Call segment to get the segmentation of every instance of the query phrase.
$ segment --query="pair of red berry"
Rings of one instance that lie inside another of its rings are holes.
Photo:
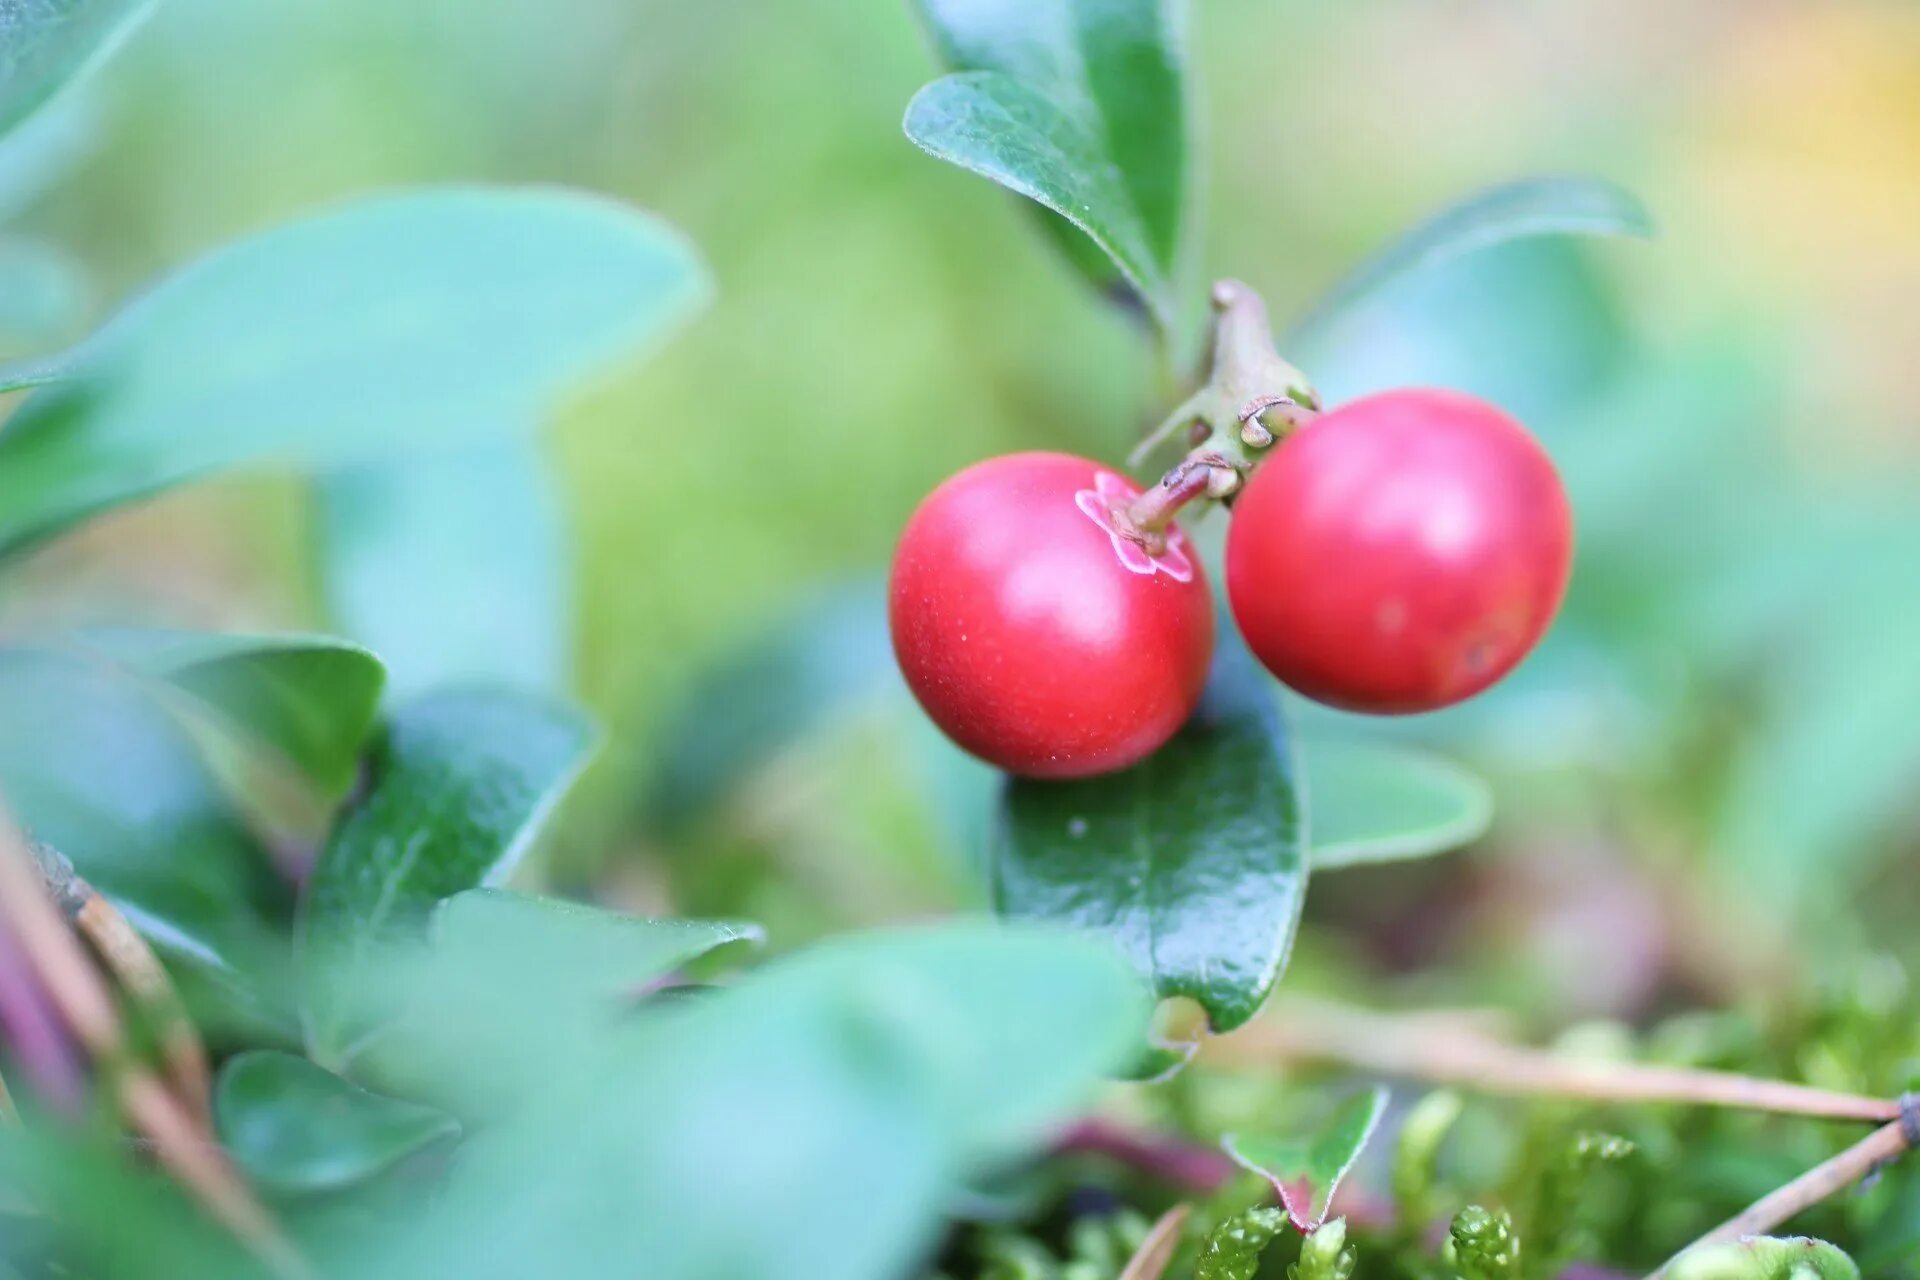
[[[1402,390],[1368,397],[1312,419],[1272,448],[1234,500],[1226,550],[1227,591],[1235,619],[1253,654],[1281,681],[1305,696],[1345,709],[1376,713],[1426,712],[1473,696],[1507,674],[1537,642],[1558,608],[1570,570],[1573,528],[1564,492],[1551,460],[1523,427],[1489,404],[1450,391]],[[1125,516],[1140,489],[1092,460],[1035,451],[989,459],[950,478],[921,504],[902,535],[891,576],[890,617],[895,651],[908,684],[927,712],[960,746],[1009,772],[1044,778],[1082,777],[1126,767],[1160,748],[1194,710],[1206,679],[1214,641],[1214,610],[1202,569],[1176,524],[1143,538]]]

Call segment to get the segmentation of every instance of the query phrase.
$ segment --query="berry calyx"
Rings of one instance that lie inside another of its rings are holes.
[[[1415,389],[1372,395],[1316,417],[1280,442],[1249,479],[1234,506],[1226,550],[1227,589],[1234,615],[1253,653],[1284,683],[1307,697],[1345,709],[1384,714],[1429,711],[1472,697],[1505,676],[1536,644],[1556,613],[1569,578],[1573,540],[1571,514],[1559,476],[1546,452],[1521,425],[1489,403],[1451,391]]]
[[[1029,452],[989,459],[952,476],[920,504],[901,535],[891,574],[889,609],[894,650],[909,687],[935,723],[964,749],[1008,771],[1038,778],[1079,778],[1127,767],[1160,747],[1194,710],[1206,678],[1213,643],[1213,613],[1203,573],[1177,525],[1167,521],[1144,535],[1126,514],[1142,496],[1138,486],[1092,460],[1059,453]]]

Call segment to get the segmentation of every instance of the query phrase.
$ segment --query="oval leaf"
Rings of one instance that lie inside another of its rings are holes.
[[[554,478],[532,440],[506,441],[469,454],[356,468],[329,476],[321,483],[317,531],[322,581],[332,616],[341,629],[381,653],[401,694],[458,683],[486,682],[557,691],[566,683],[573,614],[570,551]]]
[[[538,419],[562,387],[678,323],[705,295],[704,276],[689,245],[663,222],[610,201],[557,191],[453,188],[373,198],[237,242],[174,274],[53,365],[5,371],[6,386],[50,382],[27,398],[0,436],[0,553],[17,549],[91,514],[224,468],[270,461],[333,466],[422,453],[518,431]]]
[[[1274,1186],[1292,1222],[1302,1233],[1314,1230],[1324,1222],[1336,1190],[1376,1130],[1389,1098],[1385,1087],[1375,1087],[1347,1099],[1329,1115],[1317,1132],[1285,1138],[1262,1135],[1228,1135],[1222,1142],[1227,1153],[1243,1167],[1268,1179]]]
[[[370,758],[367,791],[340,819],[321,854],[309,885],[301,939],[309,971],[309,1023],[315,1047],[330,1055],[342,1055],[350,1029],[340,1025],[337,1000],[365,980],[359,969],[376,958],[379,943],[422,935],[431,907],[453,894],[502,881],[512,870],[584,763],[594,736],[584,719],[571,708],[544,698],[502,691],[462,690],[422,696],[398,707]]]
[[[1176,304],[1169,270],[1156,258],[1149,230],[1100,138],[1077,112],[1039,89],[1003,73],[990,71],[950,74],[923,87],[909,103],[903,126],[909,138],[931,155],[988,178],[1053,210],[1089,236],[1113,261],[1163,329],[1175,323]]]
[[[1311,863],[1314,871],[1430,856],[1469,844],[1486,833],[1493,816],[1492,792],[1484,781],[1448,761],[1414,749],[1346,739],[1314,739],[1302,750],[1312,819]]]
[[[1204,1007],[1215,1032],[1239,1026],[1257,1011],[1285,964],[1304,899],[1308,875],[1305,826],[1282,709],[1242,648],[1222,645],[1201,708],[1166,747],[1139,765],[1118,773],[1067,783],[1010,780],[992,854],[995,902],[1006,915],[1069,923],[1113,938],[1159,997],[1188,996]]]
[[[1672,1280],[1793,1280],[1796,1276],[1812,1280],[1860,1280],[1860,1268],[1846,1252],[1827,1242],[1805,1237],[1749,1237],[1742,1240],[1703,1245],[1688,1250],[1667,1264],[1660,1273]]]
[[[1125,0],[1097,3],[1073,0],[920,0],[920,10],[943,61],[950,72],[1003,72],[1080,117],[1102,163],[1113,167],[1161,277],[1174,281],[1180,265],[1188,185],[1187,108],[1185,86],[1185,5],[1171,0]],[[1070,259],[1103,289],[1112,281],[1118,260],[1080,251],[1086,243],[1073,223],[1048,218]]]
[[[306,1194],[337,1190],[362,1182],[435,1144],[459,1135],[460,1127],[452,1117],[428,1107],[370,1093],[298,1056],[266,1051],[240,1054],[223,1065],[215,1090],[214,1109],[219,1136],[240,1167],[258,1184],[282,1194]]]
[[[1648,212],[1634,196],[1614,184],[1591,178],[1530,178],[1486,189],[1446,209],[1411,230],[1343,279],[1293,329],[1287,343],[1292,348],[1312,343],[1317,332],[1391,282],[1407,274],[1489,246],[1524,237],[1545,235],[1650,236],[1654,228]]]
[[[138,629],[102,629],[82,633],[77,641],[88,654],[115,664],[149,683],[159,698],[191,729],[218,740],[213,750],[238,760],[245,773],[293,775],[329,803],[340,799],[356,777],[360,756],[373,726],[385,680],[381,660],[359,646],[328,636],[224,634]]]
[[[12,128],[96,60],[104,56],[153,7],[153,0],[15,0],[0,6],[0,134]]]

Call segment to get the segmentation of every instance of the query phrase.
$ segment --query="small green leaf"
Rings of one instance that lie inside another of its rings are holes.
[[[1400,1128],[1391,1165],[1391,1187],[1401,1222],[1421,1227],[1435,1220],[1437,1209],[1438,1160],[1440,1149],[1465,1107],[1462,1095],[1446,1089],[1426,1094],[1409,1110]]]
[[[0,134],[10,130],[96,61],[104,57],[153,6],[153,0],[12,0],[0,6]]]
[[[1818,1280],[1860,1280],[1860,1269],[1846,1252],[1827,1242],[1804,1237],[1751,1237],[1739,1241],[1700,1246],[1689,1250],[1670,1262],[1662,1271],[1669,1280],[1800,1280],[1805,1276]]]
[[[1114,170],[1160,274],[1170,282],[1179,276],[1187,207],[1189,146],[1184,68],[1186,12],[1182,0],[1036,0],[1012,6],[1002,0],[920,0],[921,14],[948,71],[1002,73],[1026,85],[1081,121],[1095,148],[1096,162]],[[1071,260],[1100,288],[1112,283],[1118,259],[1087,252],[1075,219],[1069,222],[1049,216],[1047,224]],[[1132,282],[1153,303],[1139,279]]]
[[[1247,1210],[1228,1219],[1213,1230],[1205,1240],[1196,1263],[1195,1280],[1255,1280],[1261,1255],[1276,1236],[1289,1225],[1289,1218],[1283,1211],[1263,1206]]]
[[[570,383],[667,332],[706,297],[704,275],[689,245],[665,223],[610,201],[561,191],[452,188],[374,197],[225,246],[160,283],[57,362],[0,370],[0,385],[46,384],[23,402],[0,437],[0,552],[14,551],[102,510],[232,466],[273,462],[332,467],[428,454],[525,430]]]
[[[275,768],[293,773],[327,801],[337,801],[355,780],[362,751],[373,726],[386,674],[378,657],[356,645],[329,636],[203,633],[132,629],[103,629],[82,633],[77,641],[85,651],[149,680],[165,705],[178,713],[188,728],[217,737],[259,766],[263,752]]]
[[[1456,1214],[1450,1225],[1449,1232],[1454,1264],[1462,1280],[1519,1280],[1521,1273],[1521,1243],[1510,1214],[1506,1209],[1490,1210],[1478,1205],[1469,1205]]]
[[[1442,758],[1404,747],[1340,738],[1315,738],[1302,747],[1311,817],[1311,861],[1314,871],[1430,856],[1469,844],[1485,834],[1493,815],[1492,794],[1485,782]]]
[[[909,138],[931,155],[988,178],[1047,207],[1080,229],[1108,254],[1163,328],[1172,327],[1177,309],[1171,276],[1155,254],[1149,230],[1100,138],[1080,114],[1038,88],[998,71],[952,73],[923,87],[909,103],[903,125]]]
[[[322,582],[332,617],[341,630],[379,652],[390,669],[398,695],[459,683],[485,682],[556,691],[565,688],[573,643],[570,551],[554,477],[533,441],[509,441],[463,454],[355,468],[328,476],[321,482],[317,533]]]
[[[265,1189],[284,1194],[308,1194],[337,1190],[362,1182],[431,1146],[458,1135],[461,1126],[449,1115],[411,1102],[370,1093],[300,1057],[276,1052],[249,1052],[225,1062],[214,1092],[215,1117],[220,1138],[243,1170]]]
[[[1634,196],[1614,184],[1589,178],[1530,178],[1486,189],[1446,209],[1412,229],[1343,279],[1294,326],[1286,346],[1295,348],[1313,343],[1317,332],[1391,282],[1403,276],[1483,248],[1524,237],[1548,235],[1650,236],[1654,228],[1648,212]]]
[[[1330,1114],[1318,1132],[1300,1137],[1281,1138],[1250,1134],[1228,1134],[1222,1146],[1235,1161],[1272,1182],[1295,1226],[1303,1232],[1315,1230],[1325,1219],[1335,1191],[1371,1137],[1385,1111],[1389,1095],[1384,1087],[1373,1087],[1346,1100]]]
[[[375,957],[379,942],[420,936],[431,908],[443,899],[478,886],[498,884],[510,873],[585,762],[594,734],[574,709],[543,698],[503,691],[457,690],[422,696],[398,707],[370,759],[367,792],[340,820],[315,865],[303,921],[303,946],[311,971],[309,1022],[315,1048],[336,1057],[349,1047],[334,1002],[365,978],[359,969]]]
[[[1162,750],[1130,770],[1075,782],[1008,781],[992,854],[995,901],[1004,915],[1068,923],[1116,941],[1158,997],[1187,996],[1204,1006],[1215,1032],[1239,1027],[1259,1009],[1286,962],[1304,898],[1308,873],[1304,824],[1287,732],[1279,704],[1243,649],[1222,644],[1204,700],[1192,720]]]

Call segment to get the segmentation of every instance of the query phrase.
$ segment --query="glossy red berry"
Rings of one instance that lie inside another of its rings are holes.
[[[1137,486],[1093,461],[1065,454],[1034,452],[998,457],[970,467],[942,483],[912,515],[895,554],[890,589],[890,620],[895,653],[910,688],[933,720],[961,747],[1010,772],[1041,778],[1083,777],[1126,767],[1162,746],[1194,709],[1207,675],[1213,640],[1213,612],[1201,567],[1176,526],[1157,555],[1116,531],[1110,511],[1139,494]]]
[[[1313,699],[1352,711],[1410,714],[1443,707],[1481,692],[1511,670],[1539,640],[1559,606],[1569,576],[1573,539],[1568,501],[1551,459],[1522,426],[1487,402],[1447,390],[1399,390],[1366,397],[1318,417],[1284,440],[1254,473],[1233,507],[1225,568],[1232,611],[1252,651],[1283,683]]]

